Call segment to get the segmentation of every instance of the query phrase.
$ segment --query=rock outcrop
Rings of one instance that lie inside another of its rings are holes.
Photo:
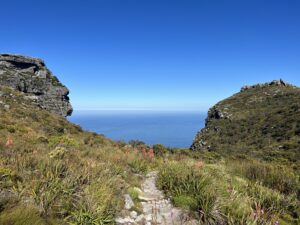
[[[32,103],[42,108],[63,116],[70,116],[73,110],[68,98],[69,91],[51,72],[46,66],[44,62],[40,59],[23,56],[19,55],[5,54],[0,54],[0,85],[10,87],[21,92],[25,93],[25,98],[32,101]]]
[[[253,155],[266,158],[271,155],[278,154],[282,157],[291,159],[300,158],[299,144],[300,140],[300,88],[287,83],[282,80],[276,80],[271,82],[249,86],[244,86],[240,92],[218,103],[209,110],[205,126],[196,136],[191,146],[191,150],[208,151],[215,152],[224,155]]]
[[[241,92],[251,89],[258,88],[263,88],[273,86],[287,86],[296,87],[286,82],[281,79],[279,80],[274,80],[270,82],[265,83],[261,83],[249,86],[250,85],[246,85],[241,88]]]

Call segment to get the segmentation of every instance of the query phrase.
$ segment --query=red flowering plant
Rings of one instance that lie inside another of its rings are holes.
[[[8,137],[6,142],[5,147],[10,148],[13,146],[13,141],[11,137]]]

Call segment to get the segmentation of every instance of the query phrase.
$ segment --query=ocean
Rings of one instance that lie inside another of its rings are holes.
[[[122,111],[74,111],[72,116],[68,118],[72,122],[79,125],[86,130],[102,134],[111,139],[117,141],[122,141],[139,140],[151,145],[159,143],[169,147],[188,148],[191,144],[197,132],[204,127],[206,113],[201,112],[171,111]]]

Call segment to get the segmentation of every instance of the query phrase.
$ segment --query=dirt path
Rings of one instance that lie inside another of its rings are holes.
[[[136,189],[139,190],[139,199],[141,203],[143,212],[139,215],[134,211],[129,211],[129,216],[122,218],[115,219],[117,224],[133,224],[154,225],[158,224],[165,225],[192,225],[196,224],[194,220],[189,221],[188,216],[181,210],[172,206],[170,200],[165,198],[164,194],[159,190],[158,190],[156,186],[157,172],[154,171],[147,174],[145,179],[141,186],[141,189]],[[128,196],[126,196],[127,202],[128,204]]]

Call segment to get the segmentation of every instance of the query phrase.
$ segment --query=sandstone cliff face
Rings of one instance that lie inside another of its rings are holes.
[[[240,92],[218,103],[209,110],[205,126],[196,136],[191,148],[192,150],[211,151],[226,155],[238,154],[255,155],[262,155],[265,157],[277,153],[282,155],[278,156],[291,159],[300,158],[300,153],[299,149],[300,143],[300,89],[281,80],[277,81],[276,80],[271,82],[249,86],[244,86]]]
[[[0,85],[10,87],[21,92],[25,93],[26,99],[31,100],[33,104],[50,111],[63,116],[70,116],[73,110],[68,98],[69,91],[51,72],[46,66],[44,62],[40,59],[34,58],[18,55],[4,54],[0,54]]]

